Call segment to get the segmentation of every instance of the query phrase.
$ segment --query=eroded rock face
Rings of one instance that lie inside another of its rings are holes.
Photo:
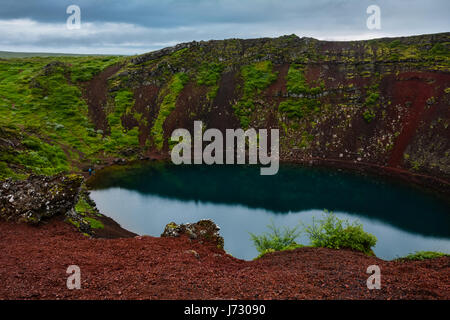
[[[211,220],[201,220],[195,223],[182,224],[178,225],[176,223],[172,222],[166,225],[164,231],[161,235],[161,237],[178,237],[182,235],[187,235],[191,239],[196,239],[202,241],[210,242],[214,244],[219,248],[223,249],[224,243],[224,239],[220,236],[219,232],[220,228]]]
[[[51,217],[62,214],[66,214],[72,210],[78,200],[78,196],[83,180],[82,176],[74,175],[65,176],[61,174],[52,177],[36,175],[31,175],[28,179],[24,180],[16,181],[9,179],[0,182],[0,218],[10,221],[24,222],[34,224],[39,223],[42,219]]]

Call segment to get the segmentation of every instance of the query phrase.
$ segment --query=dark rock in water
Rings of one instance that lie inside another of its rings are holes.
[[[36,175],[31,175],[28,179],[24,180],[16,181],[9,179],[0,182],[0,217],[5,220],[38,224],[42,219],[52,217],[56,215],[65,214],[69,213],[74,207],[77,202],[81,186],[83,181],[83,177],[76,175],[64,175],[60,174],[52,177]]]
[[[178,225],[176,223],[172,222],[166,225],[164,232],[161,235],[161,237],[178,237],[183,234],[188,236],[191,239],[196,239],[202,241],[210,242],[214,243],[217,247],[223,249],[224,243],[224,239],[220,236],[219,232],[220,228],[211,220],[201,220],[195,223],[182,224]]]

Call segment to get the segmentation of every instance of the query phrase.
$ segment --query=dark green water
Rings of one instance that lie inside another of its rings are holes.
[[[195,165],[177,166],[166,163],[153,163],[109,170],[99,173],[92,182],[92,196],[101,211],[114,219],[127,229],[137,233],[159,236],[168,222],[194,222],[208,217],[219,225],[225,240],[225,249],[235,257],[246,259],[253,259],[257,254],[248,232],[259,234],[268,230],[266,226],[272,221],[278,226],[293,226],[301,222],[310,224],[313,216],[321,217],[324,209],[332,211],[339,217],[361,222],[365,230],[375,235],[379,239],[374,251],[379,258],[392,259],[419,250],[450,252],[450,210],[448,201],[403,184],[331,170],[290,165],[281,165],[278,174],[274,176],[261,176],[257,166],[201,166]],[[301,235],[298,242],[308,245],[308,239]]]

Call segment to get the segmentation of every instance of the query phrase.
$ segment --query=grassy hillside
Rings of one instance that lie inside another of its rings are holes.
[[[167,155],[171,130],[182,127],[192,130],[193,120],[202,120],[208,128],[280,128],[281,160],[304,161],[323,159],[388,166],[444,178],[450,177],[449,137],[450,113],[450,33],[412,37],[346,42],[327,42],[293,35],[272,39],[230,40],[187,43],[135,57],[72,57],[66,56],[52,57],[14,58],[0,61],[0,179],[8,177],[22,177],[32,172],[50,174],[65,171],[78,171],[86,166],[116,158],[136,159],[153,151]],[[116,65],[110,77],[103,76],[110,67]]]
[[[102,152],[103,144],[102,135],[97,132],[88,117],[88,107],[83,98],[83,84],[109,65],[119,62],[122,58],[112,57],[60,57],[56,58],[34,58],[10,59],[0,62],[0,179],[10,176],[21,177],[31,172],[46,174],[52,174],[64,171],[77,171],[79,165],[84,158],[95,162],[97,156]]]
[[[42,57],[77,57],[98,56],[103,56],[105,55],[100,55],[78,54],[59,53],[37,52],[18,52],[4,51],[0,51],[0,58],[8,59],[15,58],[21,58]]]

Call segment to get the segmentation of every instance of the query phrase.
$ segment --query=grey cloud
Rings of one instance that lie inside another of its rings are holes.
[[[80,48],[91,48],[93,53],[99,53],[102,49],[117,47],[117,53],[134,53],[159,48],[167,44],[195,40],[223,39],[233,37],[250,37],[273,36],[295,33],[300,36],[310,36],[323,39],[354,39],[372,37],[407,35],[450,31],[449,15],[450,0],[433,0],[429,1],[415,0],[230,0],[94,0],[1,0],[0,23],[16,19],[29,19],[24,21],[35,21],[35,25],[1,29],[0,50],[24,47],[42,48],[42,50],[76,51]],[[67,18],[66,9],[69,4],[80,5],[83,31],[70,33],[57,28],[63,28]],[[366,7],[371,4],[376,4],[381,7],[382,27],[381,31],[369,31],[366,27]]]
[[[59,23],[65,20],[67,16],[65,10],[69,4],[78,4],[82,10],[83,19],[87,22],[118,22],[131,23],[149,27],[163,27],[170,28],[174,27],[214,23],[270,23],[288,20],[293,23],[315,27],[325,26],[338,27],[364,21],[365,8],[372,3],[380,6],[387,17],[391,17],[399,27],[403,26],[403,21],[410,21],[420,25],[445,23],[448,28],[448,15],[450,4],[449,0],[432,0],[428,1],[418,0],[379,0],[375,1],[363,0],[213,0],[100,0],[93,1],[83,0],[2,0],[0,19],[23,18],[30,18],[39,22],[48,22]]]

